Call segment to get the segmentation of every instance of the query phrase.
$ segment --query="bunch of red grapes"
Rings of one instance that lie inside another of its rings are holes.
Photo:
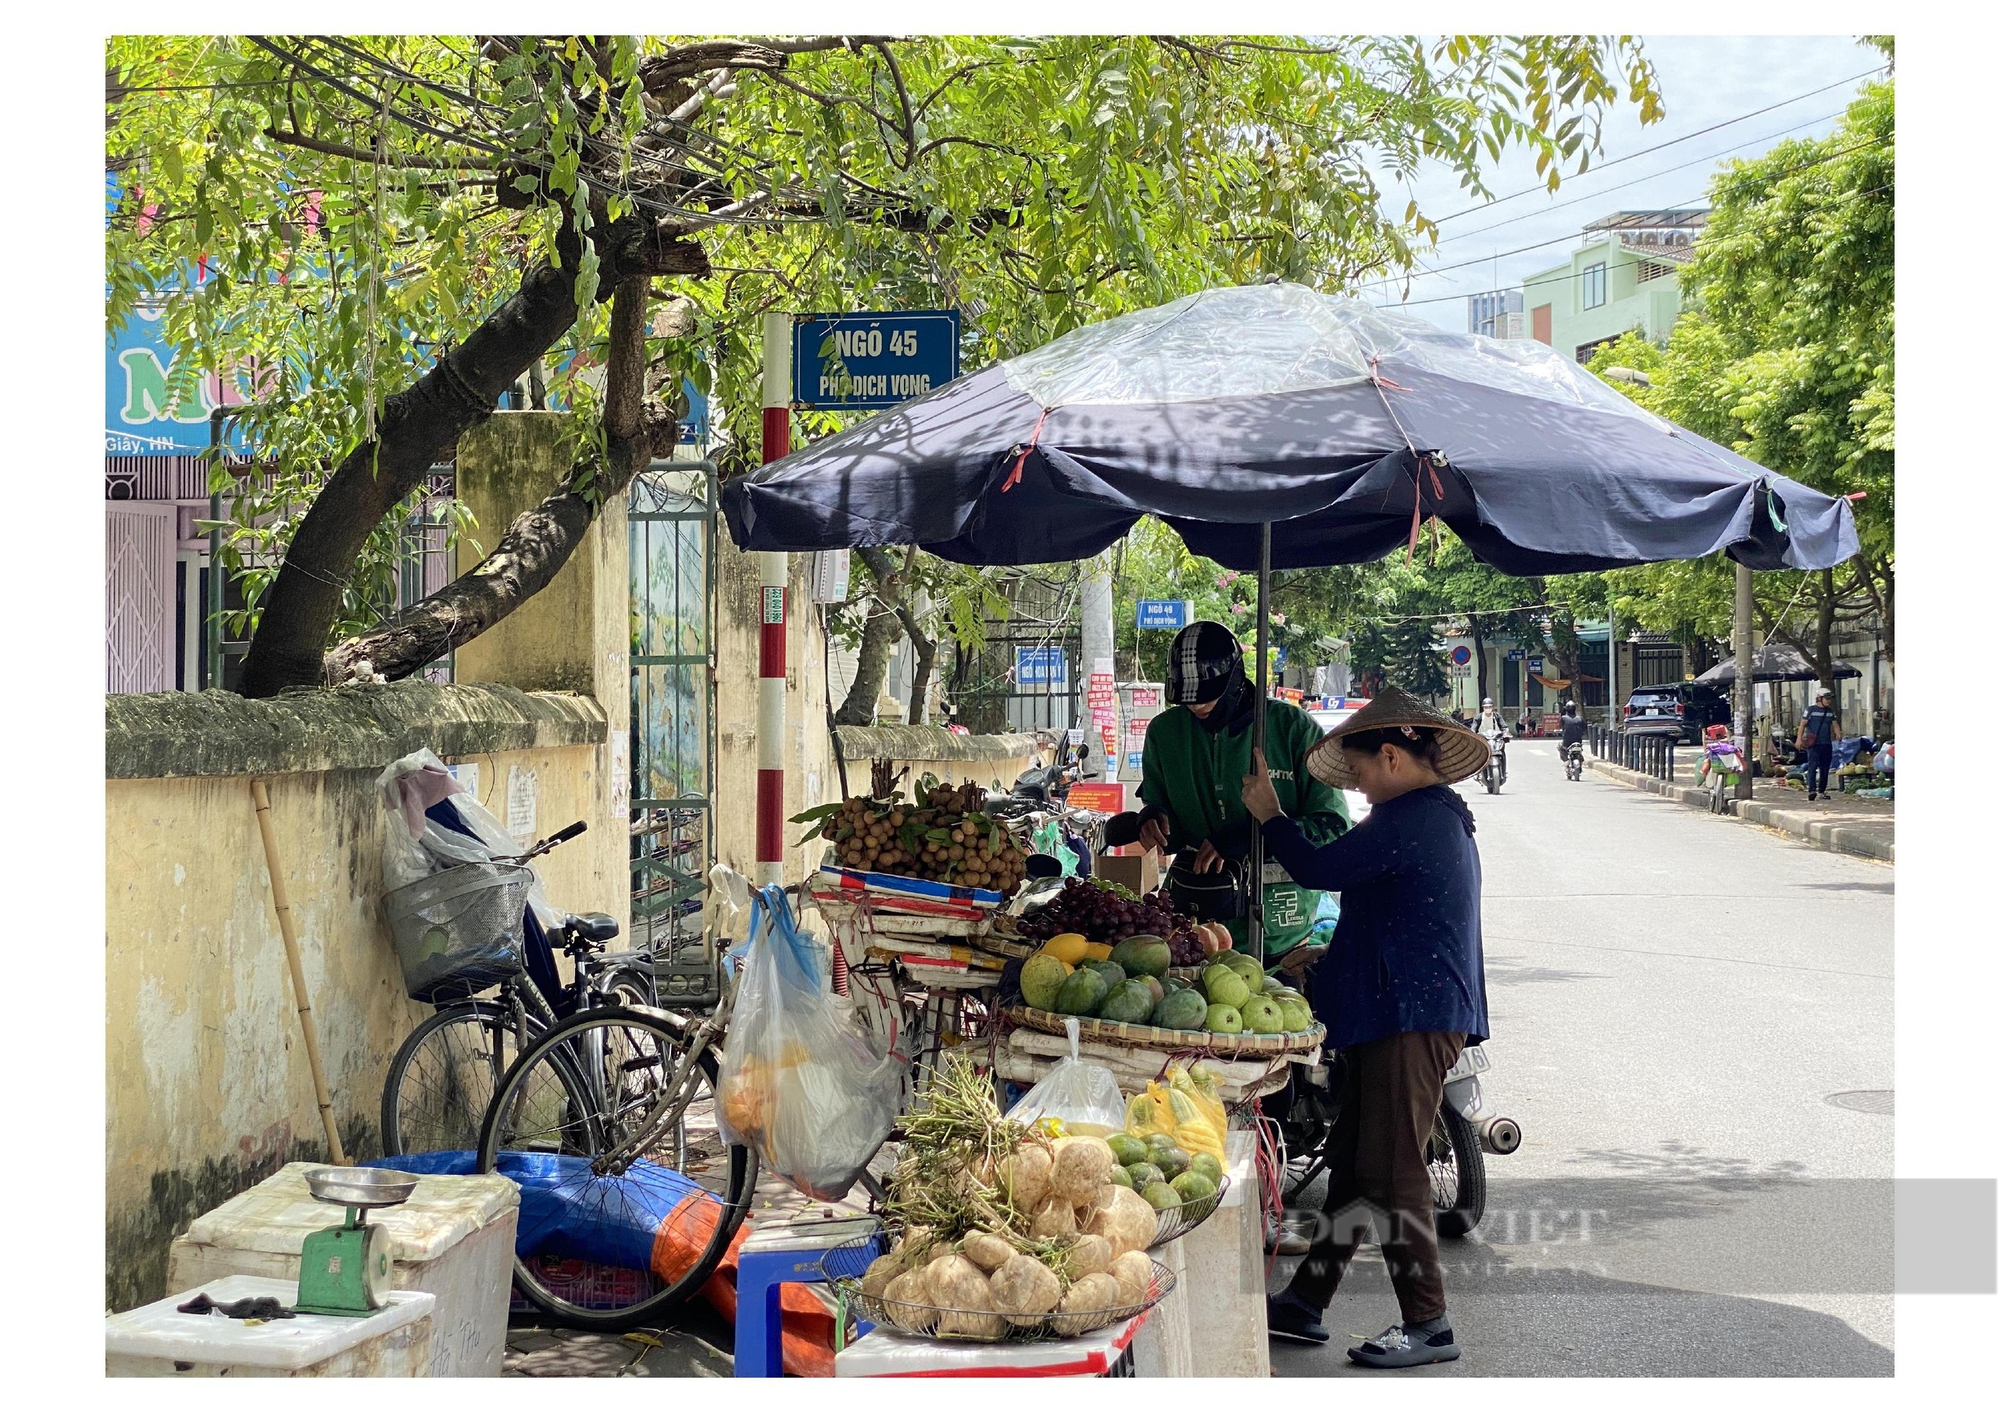
[[[1040,941],[1064,933],[1077,933],[1094,942],[1115,943],[1135,935],[1155,935],[1166,939],[1175,966],[1199,965],[1205,959],[1202,947],[1187,918],[1174,911],[1163,889],[1138,898],[1085,879],[1072,878],[1042,909],[1022,920],[1022,932]]]

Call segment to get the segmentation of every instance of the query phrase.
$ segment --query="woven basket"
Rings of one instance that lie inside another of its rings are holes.
[[[1324,1025],[1317,1022],[1306,1031],[1266,1035],[1242,1034],[1234,1036],[1205,1031],[1172,1030],[1146,1025],[1108,1021],[1089,1017],[1074,1017],[1015,1005],[1004,1012],[1013,1023],[1046,1033],[1065,1036],[1067,1021],[1077,1020],[1081,1038],[1178,1052],[1198,1052],[1227,1057],[1307,1052],[1321,1045],[1325,1035]]]

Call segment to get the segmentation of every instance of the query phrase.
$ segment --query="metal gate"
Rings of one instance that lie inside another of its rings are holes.
[[[716,477],[711,462],[656,461],[632,482],[628,503],[631,598],[631,900],[635,945],[670,953],[677,944],[699,939],[699,911],[712,844],[711,806],[715,741],[711,633],[716,523]]]
[[[169,502],[106,501],[106,692],[137,693],[169,690],[174,686],[174,624],[176,536],[176,506]]]

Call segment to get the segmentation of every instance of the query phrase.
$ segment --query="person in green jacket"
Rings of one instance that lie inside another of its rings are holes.
[[[1241,780],[1250,769],[1255,689],[1245,670],[1241,645],[1223,624],[1200,620],[1178,633],[1169,656],[1166,692],[1170,707],[1148,723],[1141,786],[1141,843],[1204,873],[1248,858],[1251,820],[1241,801]],[[1274,785],[1286,812],[1316,846],[1330,843],[1350,826],[1342,793],[1311,776],[1304,765],[1306,754],[1324,735],[1307,712],[1292,704],[1272,699],[1266,703],[1266,756]],[[1296,947],[1312,930],[1320,895],[1288,881],[1269,882],[1264,891],[1264,957],[1265,964]],[[1238,948],[1247,946],[1247,919],[1226,924]]]

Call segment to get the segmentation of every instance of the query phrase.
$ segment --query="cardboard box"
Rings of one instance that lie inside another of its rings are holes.
[[[1108,853],[1097,858],[1094,865],[1095,871],[1100,877],[1141,894],[1151,893],[1160,883],[1159,856],[1152,851],[1129,846],[1130,852]]]

